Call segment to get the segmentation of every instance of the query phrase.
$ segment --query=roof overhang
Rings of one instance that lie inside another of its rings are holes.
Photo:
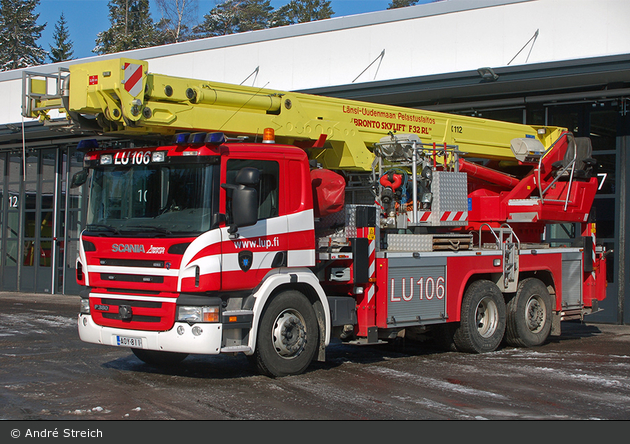
[[[378,81],[310,89],[299,92],[401,106],[420,108],[439,111],[456,111],[470,108],[475,104],[480,105],[513,106],[554,101],[579,100],[592,100],[630,95],[630,54],[515,66],[492,68],[497,80],[489,80],[476,71],[469,71],[382,81]]]

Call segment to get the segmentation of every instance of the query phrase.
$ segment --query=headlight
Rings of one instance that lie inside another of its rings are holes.
[[[80,303],[80,313],[83,314],[88,314],[90,313],[90,309],[89,300],[88,298],[81,298]]]
[[[112,165],[113,161],[113,156],[110,154],[103,154],[100,159],[100,164],[103,165]]]
[[[219,307],[214,306],[178,306],[177,320],[187,322],[219,322]]]
[[[166,157],[166,152],[164,151],[154,151],[156,152],[152,152],[152,161],[155,162],[164,162]]]

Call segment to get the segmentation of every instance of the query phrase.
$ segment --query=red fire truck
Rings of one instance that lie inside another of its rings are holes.
[[[78,324],[82,341],[129,348],[145,363],[173,364],[192,354],[242,353],[250,357],[260,372],[273,376],[300,374],[315,360],[325,360],[325,349],[334,339],[356,344],[378,344],[404,335],[431,334],[453,350],[476,353],[492,352],[502,345],[533,347],[544,343],[550,334],[559,334],[562,320],[579,319],[596,310],[605,296],[606,251],[596,243],[595,226],[590,214],[598,183],[589,140],[576,138],[563,128],[522,125],[433,112],[152,74],[143,61],[121,59],[73,65],[58,76],[27,75],[24,114],[69,127],[92,125],[101,134],[127,137],[150,136],[161,142],[122,149],[85,141],[84,170],[72,179],[74,187],[89,182],[88,221],[81,238],[76,270],[78,283],[84,286]],[[558,248],[542,241],[547,224],[572,222],[583,227],[579,245]],[[50,116],[54,107],[67,114],[61,123]],[[56,94],[49,94],[51,80],[58,83]]]

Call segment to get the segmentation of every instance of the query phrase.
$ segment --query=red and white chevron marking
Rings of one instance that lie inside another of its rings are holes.
[[[134,97],[139,95],[142,91],[142,65],[136,64],[125,63],[124,68],[124,87],[126,91],[130,93]]]
[[[419,211],[418,214],[418,222],[427,222],[429,219],[432,213],[431,211]]]
[[[370,239],[369,244],[369,267],[368,271],[369,277],[370,282],[367,287],[368,301],[369,303],[371,301],[375,293],[375,285],[374,285],[376,269],[375,262],[376,257],[375,250],[376,243],[375,239]]]
[[[596,224],[592,223],[590,224],[590,228],[592,243],[592,257],[591,257],[593,264],[593,270],[591,273],[592,278],[595,279],[596,277],[595,269],[596,259],[596,230],[595,225]]]
[[[374,231],[375,231],[374,227],[362,227],[357,229],[357,237],[368,238],[369,241],[368,246],[368,271],[369,283],[364,287],[368,297],[368,302],[370,302],[374,296],[375,292],[376,270],[376,241]]]
[[[442,222],[461,221],[465,221],[467,218],[467,212],[461,211],[446,211],[441,214],[440,221]]]

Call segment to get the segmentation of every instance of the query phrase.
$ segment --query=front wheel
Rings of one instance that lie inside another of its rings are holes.
[[[299,374],[306,370],[312,361],[318,348],[319,340],[318,324],[314,310],[309,300],[300,292],[293,290],[287,290],[275,296],[263,311],[262,318],[259,326],[255,352],[253,356],[253,362],[260,372],[269,376],[276,377]]]
[[[473,353],[484,353],[494,351],[500,345],[505,331],[506,321],[506,308],[502,293],[492,281],[480,280],[472,283],[465,292],[462,302],[460,324],[454,334],[453,339],[458,350]]]
[[[533,347],[543,344],[547,339],[551,331],[552,317],[552,304],[551,297],[544,283],[537,278],[527,278],[520,283],[516,294],[507,304],[507,318],[506,341],[509,345],[519,347]]]

